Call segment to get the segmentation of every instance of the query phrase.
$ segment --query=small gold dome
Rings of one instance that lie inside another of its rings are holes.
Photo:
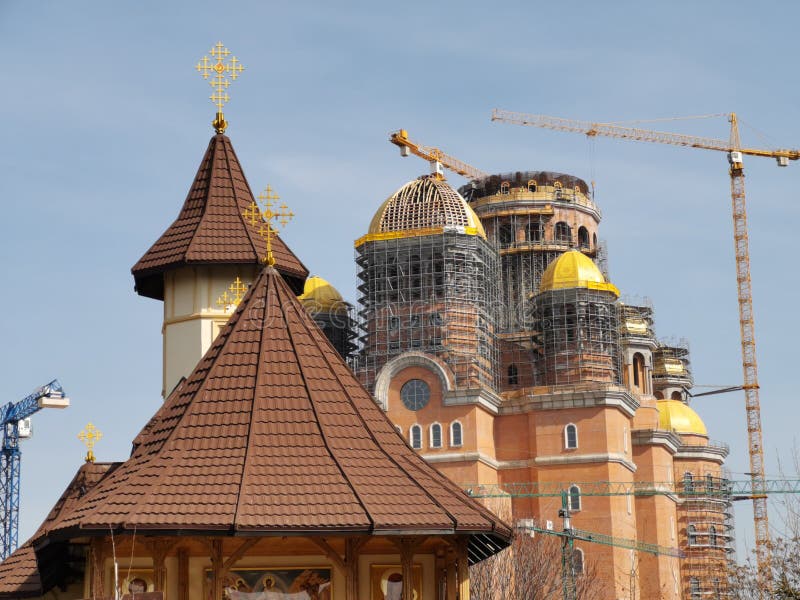
[[[479,235],[485,239],[486,233],[478,217],[462,196],[445,181],[431,176],[423,176],[404,185],[381,205],[371,221],[368,232],[368,236],[401,232],[425,234],[426,231],[448,228],[462,228],[465,232]]]
[[[619,290],[612,284],[606,281],[602,273],[592,260],[579,251],[571,250],[564,253],[549,264],[542,276],[540,284],[540,292],[563,289],[584,288],[610,292],[619,297]]]
[[[297,297],[305,307],[318,311],[335,312],[346,310],[346,305],[341,295],[329,282],[318,276],[311,276],[306,279],[303,294]]]
[[[700,417],[693,409],[683,402],[679,400],[669,399],[657,400],[657,404],[659,415],[659,428],[667,430],[674,431],[678,433],[690,434],[707,436],[707,430],[705,425]]]

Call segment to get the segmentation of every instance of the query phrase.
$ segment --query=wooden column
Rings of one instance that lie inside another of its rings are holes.
[[[458,540],[458,587],[459,591],[458,600],[470,600],[470,583],[467,548],[468,548],[468,538],[463,538]]]
[[[345,538],[345,554],[343,559],[339,554],[328,542],[325,538],[312,537],[307,538],[323,550],[324,554],[329,558],[334,565],[345,577],[345,596],[346,600],[359,600],[359,589],[358,558],[360,550],[369,538],[364,536],[352,537]]]
[[[223,555],[223,545],[221,539],[215,539],[208,542],[210,549],[210,559],[212,567],[211,596],[211,600],[222,600]]]
[[[457,600],[457,579],[456,554],[451,550],[447,552],[446,565],[446,600]]]
[[[177,550],[178,574],[178,578],[177,587],[178,591],[177,600],[189,600],[189,559],[188,552],[184,547]]]
[[[413,588],[414,584],[413,573],[413,562],[414,548],[416,545],[415,540],[408,538],[402,538],[400,541],[400,555],[403,581],[402,600],[414,600],[413,595]]]
[[[435,569],[436,600],[445,600],[444,594],[445,584],[446,564],[445,557],[445,553],[442,549],[436,552]]]
[[[177,541],[166,538],[156,538],[145,543],[151,554],[153,566],[154,591],[166,592],[167,580],[165,561],[167,555],[174,546]]]
[[[110,553],[110,545],[104,538],[96,538],[91,540],[89,558],[91,577],[90,586],[90,596],[101,598],[106,596],[105,585],[105,563]]]

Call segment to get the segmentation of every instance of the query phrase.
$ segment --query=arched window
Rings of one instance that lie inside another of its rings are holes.
[[[697,545],[697,533],[695,525],[690,524],[687,528],[688,545],[693,546]]]
[[[527,186],[529,192],[536,192],[537,190],[537,182],[534,180],[529,180]]]
[[[664,399],[663,393],[659,391],[655,393],[655,398],[658,399]]]
[[[507,372],[508,378],[507,376],[508,385],[518,385],[518,368],[514,363],[508,366]]]
[[[706,488],[706,492],[709,493],[715,491],[715,483],[713,475],[709,474],[707,474],[705,484]]]
[[[418,425],[412,425],[410,429],[410,439],[411,447],[415,449],[421,449],[422,445],[421,440],[421,427]]]
[[[403,431],[401,426],[397,425],[395,427],[397,431],[401,436],[403,435]]]
[[[567,424],[564,430],[565,446],[566,449],[574,449],[578,448],[578,437],[577,426],[574,424]]]
[[[498,230],[498,236],[500,244],[510,244],[514,242],[514,232],[513,228],[510,224],[506,223],[501,225]]]
[[[575,575],[579,575],[583,574],[584,570],[584,554],[583,550],[579,548],[575,548],[573,552],[573,571]]]
[[[633,357],[633,381],[634,387],[638,388],[640,391],[644,391],[645,367],[645,363],[644,356],[640,353],[635,353]]]
[[[528,241],[536,241],[534,242],[542,241],[544,236],[544,229],[543,224],[540,220],[535,222],[529,223],[526,227],[526,235]]]
[[[694,492],[693,478],[691,472],[685,472],[683,478],[683,482],[684,492]]]
[[[715,600],[720,600],[721,598],[721,587],[719,578],[715,578],[712,580],[712,584],[714,589],[714,596]]]
[[[570,243],[572,238],[571,237],[571,229],[567,223],[563,222],[559,222],[555,224],[554,233],[555,241],[565,243]]]
[[[562,197],[563,193],[563,187],[561,183],[561,182],[556,181],[555,183],[554,181],[554,198],[559,201]]]
[[[510,185],[509,182],[502,182],[500,188],[500,193],[504,195],[509,194],[510,189]]]
[[[682,395],[680,391],[673,391],[671,394],[671,399],[676,400],[683,400]]]
[[[709,544],[712,546],[717,546],[717,530],[715,526],[711,524],[709,531]]]
[[[593,234],[593,247],[596,248],[597,246],[597,235],[595,234]]]
[[[456,421],[451,424],[450,429],[450,445],[456,447],[462,446],[463,442],[463,435],[462,426],[460,422]]]
[[[690,594],[691,600],[700,600],[702,596],[701,597],[700,580],[696,577],[692,577],[690,580]]]
[[[433,423],[430,427],[430,448],[442,448],[442,426],[438,423]]]
[[[589,233],[586,227],[581,226],[578,231],[578,241],[580,248],[590,248]]]
[[[569,509],[572,511],[577,511],[581,510],[581,498],[580,489],[577,485],[573,485],[569,487],[568,498]]]

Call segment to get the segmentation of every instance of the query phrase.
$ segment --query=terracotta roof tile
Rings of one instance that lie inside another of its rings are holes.
[[[74,510],[48,526],[46,533],[56,539],[82,532],[107,532],[109,524],[122,530],[149,529],[166,533],[177,530],[200,529],[230,533],[237,531],[270,533],[291,530],[310,533],[345,531],[370,533],[418,531],[486,534],[502,543],[511,535],[507,526],[422,460],[401,437],[324,336],[274,268],[263,271],[195,371],[172,394],[137,437],[132,456],[91,491]]]
[[[218,133],[211,140],[180,213],[172,224],[132,268],[137,291],[142,295],[163,300],[163,273],[167,270],[190,264],[259,264],[266,253],[265,241],[257,234],[257,229],[244,218],[243,211],[254,202],[254,196],[244,175],[229,138]],[[302,293],[303,283],[308,275],[308,270],[278,236],[273,240],[273,251],[278,271],[284,275],[297,294]]]
[[[38,570],[36,558],[32,542],[51,524],[67,515],[87,492],[109,472],[121,463],[85,463],[80,468],[35,535],[0,564],[0,598],[17,598],[38,597],[43,595],[42,582]]]

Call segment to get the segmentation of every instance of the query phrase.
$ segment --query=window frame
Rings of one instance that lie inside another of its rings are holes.
[[[460,421],[456,420],[450,424],[450,447],[463,447],[463,439],[464,429],[463,425]],[[456,427],[458,427],[459,435],[459,440],[457,444],[455,441],[455,437],[454,433]]]
[[[571,512],[577,512],[582,510],[581,493],[580,488],[577,484],[572,484],[568,489],[568,507]]]
[[[563,432],[564,438],[564,450],[573,450],[579,448],[579,444],[578,429],[576,424],[572,423],[568,423],[564,428]],[[569,433],[571,427],[574,432],[574,445],[570,445],[570,440]]]
[[[443,429],[441,423],[437,422],[433,422],[429,427],[429,448],[436,449],[441,449],[443,446]],[[434,433],[437,428],[438,430],[438,438],[439,436],[438,444],[435,443],[435,437]]]
[[[422,449],[422,429],[420,425],[415,423],[409,429],[409,444],[412,449],[418,450]],[[416,432],[418,442],[419,443],[415,444],[415,434]]]

